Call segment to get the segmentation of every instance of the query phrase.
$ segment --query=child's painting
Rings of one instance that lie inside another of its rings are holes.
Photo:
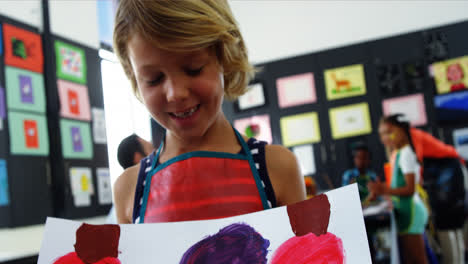
[[[284,108],[299,105],[307,104],[316,102],[317,99],[316,94],[314,77],[313,73],[305,73],[301,74],[279,78],[276,82],[278,98],[278,103],[281,108]]]
[[[360,103],[356,104],[333,108],[329,109],[329,115],[331,127],[332,135],[333,139],[338,139],[368,134],[372,132],[372,128],[370,118],[369,108],[367,103]]]
[[[280,124],[282,137],[282,141],[283,145],[289,147],[293,146],[319,142],[321,137],[320,132],[318,120],[318,114],[315,112],[309,112],[296,115],[288,116],[280,118]]]
[[[384,115],[399,114],[397,113],[404,114],[408,118],[412,126],[421,126],[427,124],[427,119],[423,94],[415,94],[411,95],[393,98],[387,99],[383,101],[383,111]]]
[[[66,81],[58,80],[57,84],[60,100],[61,108],[60,113],[62,117],[86,121],[90,121],[91,119],[90,103],[89,102],[88,90],[86,86],[81,85]]]
[[[468,120],[468,91],[459,92],[455,93],[439,95],[434,97],[434,104],[436,109],[437,117],[438,121],[451,122],[457,122],[465,120]]]
[[[65,119],[61,119],[60,122],[62,149],[64,158],[75,159],[92,159],[93,155],[93,146],[91,136],[91,131],[89,123],[70,120]]]
[[[364,66],[361,64],[347,66],[331,69],[325,71],[324,74],[326,90],[327,98],[328,100],[332,100],[362,95],[366,94],[366,87],[364,70]]]
[[[96,170],[97,182],[98,198],[99,204],[103,205],[112,204],[112,190],[111,185],[109,168],[97,168]]]
[[[466,56],[457,58],[439,62],[432,64],[431,70],[434,77],[437,91],[440,94],[454,92],[468,89],[468,56]]]
[[[457,151],[463,158],[463,159],[468,160],[468,128],[461,128],[453,131],[453,137],[454,145]]]
[[[39,73],[43,73],[43,66],[44,62],[42,50],[42,43],[40,35],[14,26],[7,24],[3,24],[3,33],[5,64],[11,66],[21,68]]]
[[[56,73],[58,78],[75,82],[83,84],[86,84],[87,80],[87,74],[86,59],[84,50],[80,48],[74,46],[60,41],[55,41],[55,45],[56,65],[57,69]]]
[[[312,198],[304,202],[250,214],[213,220],[131,225],[100,225],[95,226],[73,221],[48,218],[38,262],[39,264],[86,263],[174,263],[178,264],[201,263],[211,264],[224,263],[294,264],[351,263],[366,264],[371,262],[364,223],[357,186],[353,184]]]
[[[94,195],[94,186],[92,178],[92,172],[90,168],[84,167],[71,167],[70,170],[70,180],[71,192],[73,196],[74,204],[77,207],[91,206],[91,195]]]
[[[28,111],[28,112],[45,113],[46,109],[46,102],[44,82],[43,76],[40,74],[26,70],[7,66],[5,69],[6,91],[8,108],[13,110]]]
[[[248,86],[248,90],[246,93],[239,97],[237,103],[239,110],[245,110],[265,105],[266,101],[265,98],[264,89],[262,83],[255,83]]]
[[[249,138],[253,137],[259,140],[265,141],[271,144],[272,142],[272,137],[270,121],[269,115],[258,115],[260,116],[255,116],[247,118],[240,119],[234,121],[234,127],[242,134],[243,134]]]
[[[9,111],[8,115],[9,123],[10,146],[11,154],[20,155],[48,156],[49,151],[49,142],[47,122],[45,116],[41,115]]]

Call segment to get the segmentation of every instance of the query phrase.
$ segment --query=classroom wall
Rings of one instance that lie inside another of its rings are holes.
[[[229,0],[232,10],[241,27],[241,31],[246,41],[251,61],[255,64],[276,60],[293,56],[362,42],[456,22],[468,19],[468,1],[260,1],[241,1]]]

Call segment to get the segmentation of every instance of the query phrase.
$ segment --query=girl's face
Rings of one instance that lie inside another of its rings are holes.
[[[206,132],[222,115],[221,106],[224,94],[224,82],[222,68],[218,63],[216,55],[208,49],[199,50],[195,52],[177,53],[157,48],[138,34],[136,34],[130,40],[128,44],[129,57],[141,97],[143,101],[153,118],[160,124],[176,136],[185,139],[190,139],[203,136]]]
[[[407,137],[403,129],[399,127],[386,122],[381,122],[379,126],[379,132],[381,141],[383,145],[392,149],[399,148],[404,145],[405,145],[407,141]]]

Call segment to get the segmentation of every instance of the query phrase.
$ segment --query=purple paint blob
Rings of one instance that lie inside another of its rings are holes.
[[[270,242],[266,239],[265,239],[249,225],[241,223],[236,223],[225,227],[216,234],[209,236],[195,244],[186,251],[181,259],[180,264],[217,264],[221,263],[238,264],[246,264],[250,263],[267,264],[267,255]]]
[[[33,90],[32,81],[30,76],[20,75],[19,76],[20,94],[21,102],[24,103],[33,104],[34,102]]]
[[[71,133],[73,145],[73,151],[76,152],[81,152],[83,151],[82,136],[81,138],[80,128],[78,127],[71,127]]]

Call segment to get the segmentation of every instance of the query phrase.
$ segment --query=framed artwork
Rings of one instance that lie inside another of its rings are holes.
[[[132,225],[91,225],[80,222],[53,218],[47,219],[42,245],[37,264],[96,263],[95,259],[105,259],[105,263],[178,263],[182,264],[197,263],[238,263],[240,258],[242,263],[275,264],[293,263],[297,264],[308,263],[322,263],[325,259],[330,263],[371,263],[370,254],[358,191],[356,183],[314,197],[299,203],[244,215],[212,220]],[[145,241],[151,245],[151,251],[133,241]]]
[[[245,135],[249,138],[256,138],[256,139],[268,142],[270,145],[272,142],[272,135],[271,130],[270,119],[269,115],[257,115],[259,116],[254,116],[246,118],[240,119],[234,121],[234,126],[240,133]]]
[[[92,177],[92,173],[91,168],[85,167],[72,167],[69,170],[71,191],[73,198],[75,207],[83,207],[91,205],[91,195],[94,195],[94,187]]]
[[[89,101],[88,90],[86,86],[80,85],[75,83],[62,80],[58,80],[57,83],[61,107],[60,113],[62,117],[86,121],[90,121],[91,119],[90,103]]]
[[[372,132],[372,128],[370,118],[369,108],[367,103],[361,103],[357,104],[349,105],[329,109],[330,125],[331,123],[332,139],[339,139],[356,136],[368,134]]]
[[[311,175],[316,173],[315,156],[314,154],[313,145],[309,144],[307,145],[297,146],[292,148],[292,151],[295,155],[299,163],[301,169],[302,175],[307,176],[307,175]]]
[[[313,73],[305,73],[301,74],[279,78],[276,82],[278,99],[279,107],[284,108],[299,105],[307,104],[316,102],[317,98]]]
[[[453,139],[454,145],[459,155],[463,157],[463,159],[468,160],[468,128],[460,128],[462,129],[457,129],[453,131]]]
[[[387,99],[383,101],[383,112],[385,116],[400,113],[405,115],[409,119],[412,126],[422,126],[427,123],[427,119],[423,94],[414,94],[412,95],[404,96],[393,98]]]
[[[248,86],[248,91],[243,95],[238,98],[237,103],[237,110],[240,111],[260,107],[265,105],[266,104],[266,100],[263,85],[261,82],[257,82]]]
[[[464,91],[462,92],[454,93],[439,95],[434,97],[434,104],[436,109],[437,117],[438,121],[449,122],[457,122],[465,120],[468,120],[468,91]]]
[[[325,70],[324,75],[326,89],[327,99],[332,100],[356,96],[362,95],[366,94],[366,86],[364,70],[364,66],[361,64],[356,64],[348,66]]]
[[[86,58],[84,50],[70,44],[65,43],[61,41],[55,41],[55,45],[56,65],[57,69],[56,73],[58,78],[83,84],[87,84],[87,71]]]
[[[459,91],[466,90],[468,89],[468,56],[464,56],[457,58],[448,60],[434,63],[431,67],[431,70],[435,80],[436,88],[438,94],[441,94]]]
[[[3,36],[4,48],[5,64],[7,65],[32,71],[39,73],[43,73],[43,66],[44,62],[42,50],[42,43],[40,35],[14,26],[7,24],[3,24]]]
[[[106,123],[105,118],[105,114],[104,109],[98,108],[92,108],[92,113],[93,119],[92,124],[93,122],[93,138],[95,143],[98,144],[107,144]]]
[[[383,95],[392,95],[400,93],[401,89],[401,83],[400,72],[397,64],[386,64],[384,65],[376,65],[377,81],[378,81],[380,90]]]
[[[45,113],[46,109],[46,103],[44,81],[43,76],[37,73],[17,68],[5,66],[6,91],[8,108],[12,110],[17,110],[40,113]]]
[[[71,159],[93,159],[93,146],[91,136],[91,131],[89,123],[70,120],[65,119],[61,119],[60,122],[62,149],[64,158]]]
[[[282,138],[282,142],[284,146],[289,147],[293,146],[319,142],[321,137],[320,132],[318,120],[318,114],[315,112],[310,112],[306,113],[283,117],[280,119],[280,123]]]
[[[8,111],[10,143],[10,150],[11,154],[16,155],[46,156],[49,154],[49,142],[47,122],[46,118],[42,115],[18,112],[12,111]]]
[[[97,168],[96,171],[97,178],[97,182],[98,198],[99,204],[104,205],[112,204],[112,188],[110,178],[110,173],[108,168]]]

